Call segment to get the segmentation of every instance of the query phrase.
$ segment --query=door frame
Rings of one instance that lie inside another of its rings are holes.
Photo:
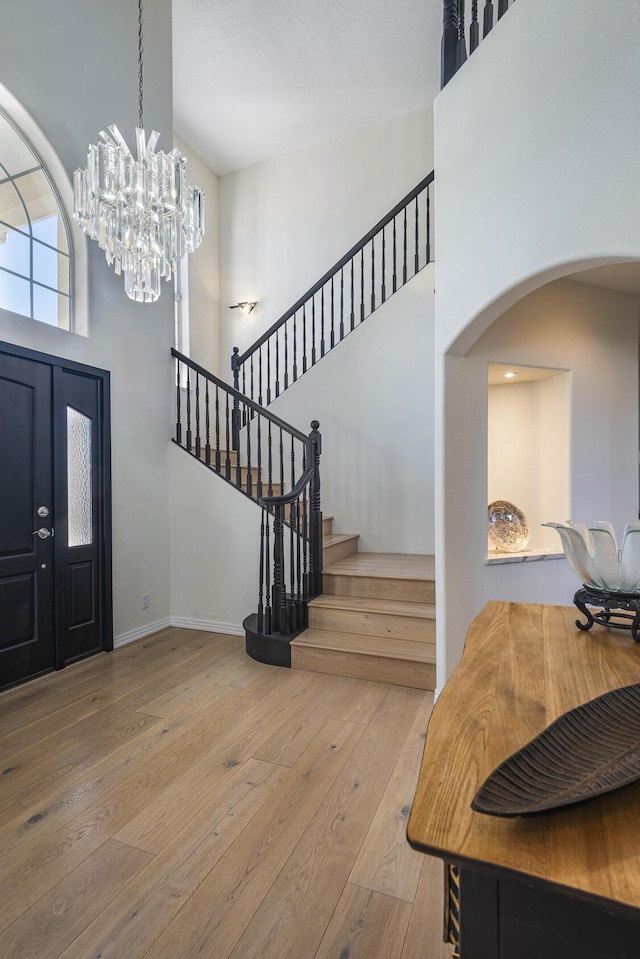
[[[62,376],[64,372],[87,376],[96,381],[98,388],[99,439],[97,452],[99,465],[96,481],[99,485],[98,503],[99,557],[100,568],[99,585],[99,606],[101,641],[101,651],[111,651],[113,647],[112,562],[112,518],[110,381],[109,371],[0,340],[0,353],[43,364],[51,368],[51,448],[53,468],[53,502],[55,519],[66,512],[66,458],[62,453],[64,432],[66,421],[62,409]],[[54,576],[54,670],[63,669],[66,663],[64,643],[65,627],[65,587],[62,551],[67,547],[54,538],[53,548]]]

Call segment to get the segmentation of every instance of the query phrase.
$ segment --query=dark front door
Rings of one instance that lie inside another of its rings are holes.
[[[112,646],[110,564],[109,378],[106,372],[0,343],[0,689]]]

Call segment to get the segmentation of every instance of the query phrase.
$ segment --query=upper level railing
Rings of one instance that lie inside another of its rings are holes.
[[[432,228],[432,185],[435,177],[432,171],[328,271],[242,355],[235,347],[231,361],[234,387],[262,405],[268,405],[425,266],[433,260]]]
[[[443,0],[443,30],[441,54],[441,86],[444,87],[467,59],[467,48],[470,55],[474,52],[480,41],[479,5],[482,8],[482,0],[471,0],[468,36],[468,49],[465,23],[467,6],[467,0]],[[482,38],[486,37],[494,25],[494,7],[497,5],[497,20],[501,19],[509,7],[510,0],[498,0],[496,5],[490,0],[486,0],[482,14]]]

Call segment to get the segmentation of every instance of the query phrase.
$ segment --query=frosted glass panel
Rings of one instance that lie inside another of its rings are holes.
[[[67,405],[67,478],[68,500],[68,547],[90,545],[92,541],[92,424],[90,418]]]

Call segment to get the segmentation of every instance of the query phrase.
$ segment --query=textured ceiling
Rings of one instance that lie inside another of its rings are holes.
[[[267,159],[384,120],[431,103],[439,89],[439,52],[442,0],[220,0],[173,0],[173,40],[175,129],[217,173],[224,174]]]

